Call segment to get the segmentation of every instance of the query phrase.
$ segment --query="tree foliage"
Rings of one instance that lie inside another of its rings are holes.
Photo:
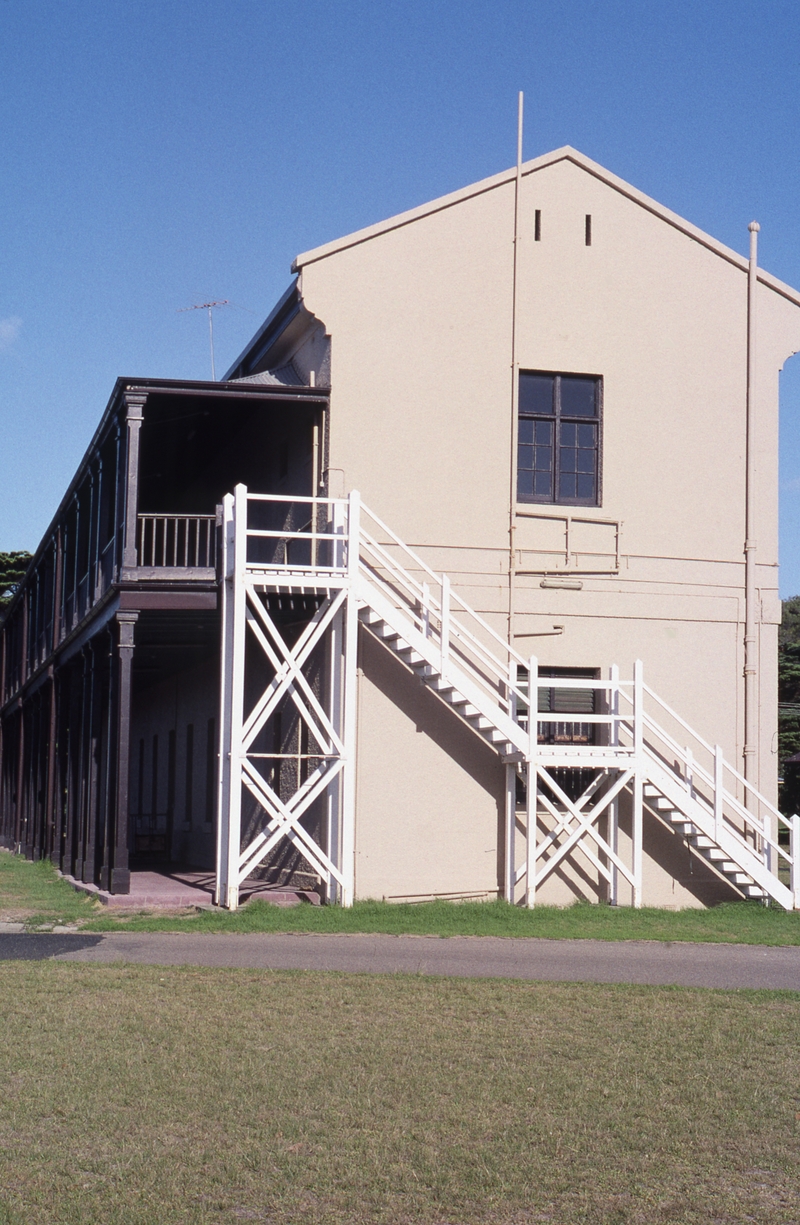
[[[779,802],[782,811],[788,814],[800,812],[800,764],[787,763],[787,759],[800,752],[800,596],[794,596],[782,602],[782,620],[779,632],[779,714],[778,718],[779,734],[779,774],[782,779]]]
[[[24,550],[15,552],[0,552],[0,620],[23,578],[32,555]]]

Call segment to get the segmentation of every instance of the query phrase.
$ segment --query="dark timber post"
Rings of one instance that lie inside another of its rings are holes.
[[[17,771],[17,777],[15,811],[14,840],[14,849],[17,854],[21,852],[24,771],[24,747],[25,743],[24,710],[22,698],[18,698],[17,703],[18,716]]]
[[[57,707],[55,668],[51,665],[48,669],[49,679],[49,697],[45,809],[41,856],[53,859],[55,840],[56,773]]]
[[[83,873],[82,878],[85,883],[96,883],[97,867],[97,839],[100,727],[100,705],[101,701],[100,686],[100,677],[101,665],[98,659],[98,642],[93,638],[87,646],[90,662],[88,734],[87,738],[86,809],[86,828]]]
[[[88,796],[90,722],[90,710],[91,667],[88,649],[85,645],[81,650],[80,725],[80,736],[77,753],[78,773],[76,781],[77,793],[75,865],[74,872],[75,880],[83,881],[85,855]]]
[[[50,678],[50,709],[47,776],[46,821],[47,825],[46,844],[43,848],[43,855],[47,856],[55,863],[61,863],[61,831],[57,816],[59,806],[57,776],[58,766],[56,749],[58,738],[58,691],[60,683],[52,663],[48,670]],[[60,593],[62,577],[62,530],[60,524],[56,531],[52,607],[52,654],[56,653],[60,641],[61,619],[61,602]]]
[[[112,799],[115,776],[115,732],[114,719],[117,696],[117,681],[115,677],[115,644],[113,630],[110,625],[104,635],[102,683],[103,687],[101,747],[102,774],[100,812],[100,866],[98,882],[101,889],[108,890],[110,886],[111,858],[113,852],[111,816],[113,805]]]
[[[129,816],[130,729],[131,701],[131,679],[134,645],[134,633],[138,612],[119,612],[116,616],[118,627],[118,649],[116,699],[116,744],[117,752],[115,820],[113,859],[110,886],[112,893],[130,893],[130,885],[128,832]]]
[[[125,507],[125,532],[122,563],[123,569],[135,569],[137,565],[137,551],[136,547],[137,529],[139,448],[139,435],[143,417],[143,411],[146,395],[126,393],[127,453]]]
[[[18,701],[19,719],[19,731],[14,835],[15,851],[21,853],[24,774],[24,756],[25,736],[23,699],[21,695]],[[28,604],[28,593],[26,589],[23,594],[21,615],[22,621],[22,637],[20,667],[20,688],[23,688],[27,680]]]
[[[64,757],[65,766],[64,783],[64,826],[63,851],[61,869],[68,874],[73,874],[78,854],[79,798],[80,776],[78,761],[80,740],[79,735],[81,690],[78,660],[67,665],[68,691],[68,701],[65,710],[64,736],[65,740]]]

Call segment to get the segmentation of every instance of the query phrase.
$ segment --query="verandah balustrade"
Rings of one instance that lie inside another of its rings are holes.
[[[216,515],[194,515],[138,514],[137,549],[138,566],[146,568],[193,568],[214,569],[216,559]]]

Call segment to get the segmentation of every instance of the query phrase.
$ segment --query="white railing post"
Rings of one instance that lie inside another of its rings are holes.
[[[344,742],[343,675],[344,643],[344,613],[341,607],[334,617],[330,629],[328,647],[329,693],[329,716],[331,724],[342,742]],[[341,844],[341,798],[342,783],[341,776],[336,776],[328,785],[326,793],[327,805],[327,853],[331,862],[340,868],[342,863]],[[337,880],[329,870],[326,882],[326,902],[330,904],[341,901],[341,891]],[[335,511],[340,511],[341,507],[336,506]],[[337,541],[335,548],[340,547]]]
[[[343,744],[346,745],[344,680],[346,607],[338,612],[332,622],[329,643],[330,689],[330,719]],[[327,852],[331,861],[341,870],[343,863],[343,820],[344,778],[341,772],[327,787]],[[348,536],[348,518],[349,508],[342,500],[336,499],[331,506],[329,529],[334,538],[330,545],[331,551],[330,562],[333,569],[339,572],[344,570],[349,549]],[[329,872],[328,879],[327,902],[343,902],[342,889]]]
[[[528,668],[528,728],[526,810],[526,906],[531,909],[535,904],[536,872],[538,773],[537,767],[538,695],[538,660],[536,656],[530,656]]]
[[[609,708],[611,719],[609,730],[609,742],[612,747],[618,748],[620,743],[619,724],[620,705],[619,690],[619,669],[617,665],[611,665],[609,676],[611,686]],[[609,844],[614,854],[618,854],[619,805],[616,797],[609,806]],[[611,905],[617,905],[619,884],[617,867],[612,860],[611,869],[610,892],[609,901]]]
[[[349,496],[347,532],[347,575],[348,589],[345,603],[344,626],[344,701],[343,726],[344,766],[342,772],[342,827],[341,840],[342,906],[351,907],[354,900],[355,874],[355,813],[357,710],[358,579],[360,558],[360,494],[353,490]]]
[[[216,903],[230,909],[238,908],[241,841],[241,768],[246,618],[246,591],[244,579],[247,555],[247,487],[236,485],[233,495],[226,495],[223,501],[222,668],[220,701],[220,721]]]
[[[722,747],[715,744],[714,753],[714,834],[715,840],[719,845],[724,819],[724,760]]]
[[[763,856],[766,869],[770,872],[772,871],[772,849],[771,845],[772,827],[771,815],[768,811],[764,811],[762,817],[763,841]]]
[[[428,582],[422,582],[422,589],[421,616],[421,627],[424,638],[430,638],[430,588]]]
[[[634,662],[633,709],[634,749],[635,769],[633,785],[632,844],[633,905],[637,909],[642,905],[643,845],[644,724],[643,695],[643,666],[640,660]]]
[[[504,898],[510,904],[514,904],[515,898],[515,872],[516,866],[515,857],[516,795],[516,785],[517,773],[515,764],[505,764],[505,831],[504,864]]]
[[[515,903],[516,865],[515,833],[516,829],[516,791],[517,771],[516,764],[508,763],[505,767],[505,837],[504,860],[504,898],[510,905]],[[517,703],[515,689],[517,678],[517,665],[513,662],[509,662],[508,691],[508,700],[507,704],[509,717],[516,722],[516,711]],[[427,598],[427,584],[423,588]]]
[[[800,817],[796,814],[790,818],[790,887],[793,897],[793,906],[795,910],[800,910]]]
[[[331,563],[334,570],[340,571],[344,569],[345,563],[347,525],[346,520],[346,510],[343,502],[338,500],[331,506],[330,529],[334,539],[331,543]]]
[[[443,574],[441,580],[441,621],[440,625],[441,673],[444,674],[449,655],[450,635],[450,580],[448,574]]]
[[[692,800],[694,797],[693,774],[693,756],[690,746],[685,746],[685,768],[684,773],[687,792]]]

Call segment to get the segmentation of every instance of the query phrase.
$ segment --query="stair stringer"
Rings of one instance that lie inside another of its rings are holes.
[[[358,576],[357,599],[359,608],[368,607],[398,634],[406,644],[420,655],[432,671],[424,679],[428,680],[439,677],[479,712],[504,738],[502,744],[491,745],[501,757],[508,752],[508,746],[526,756],[529,748],[527,731],[512,719],[487,692],[483,690],[448,655],[443,666],[437,641],[422,634],[407,615],[380,592],[376,585],[366,578],[363,572]],[[454,714],[458,715],[457,709],[443,698]]]
[[[793,907],[793,897],[792,893],[767,867],[761,858],[725,826],[716,832],[713,811],[687,791],[685,781],[669,772],[651,751],[645,746],[645,773],[647,780],[660,791],[662,795],[694,825],[699,833],[704,835],[774,900],[785,909],[791,911]]]

